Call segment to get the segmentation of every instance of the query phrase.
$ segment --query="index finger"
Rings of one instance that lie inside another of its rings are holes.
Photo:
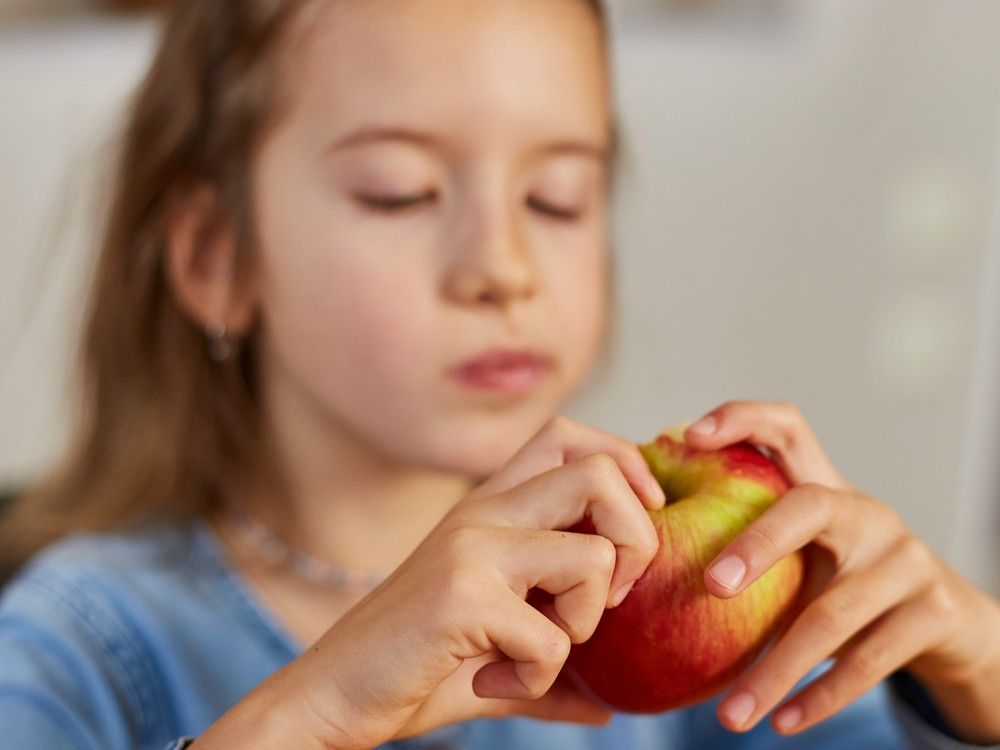
[[[702,449],[717,449],[744,440],[767,448],[775,461],[793,484],[814,483],[845,489],[851,488],[833,466],[801,411],[793,405],[786,403],[751,401],[730,401],[711,411],[685,430],[685,442]]]
[[[721,598],[729,598],[742,591],[781,560],[815,540],[819,541],[839,558],[843,557],[852,541],[853,530],[834,522],[842,504],[836,491],[820,485],[806,484],[793,487],[729,542],[706,567],[704,581],[709,593]]]
[[[475,511],[487,513],[492,521],[502,521],[516,526],[556,530],[569,528],[589,518],[597,534],[609,539],[616,548],[616,561],[610,584],[608,606],[619,604],[615,596],[623,587],[639,578],[659,549],[660,539],[649,515],[639,502],[614,459],[605,454],[595,454],[546,472],[502,494],[477,501]]]
[[[636,445],[612,434],[587,426],[565,417],[558,416],[552,419],[497,472],[472,493],[477,496],[499,494],[547,471],[591,455],[604,454],[611,456],[619,466],[622,474],[643,505],[650,510],[662,508],[665,503],[664,491],[654,477]]]

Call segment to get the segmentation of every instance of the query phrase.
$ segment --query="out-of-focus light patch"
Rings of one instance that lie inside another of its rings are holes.
[[[889,248],[903,267],[917,272],[930,273],[945,271],[972,247],[972,231],[975,225],[975,199],[967,178],[957,169],[939,164],[922,164],[911,169],[901,176],[890,194],[886,214],[886,228]]]
[[[910,400],[926,397],[947,384],[956,373],[963,346],[966,328],[959,301],[945,290],[931,289],[909,289],[889,296],[875,313],[871,329],[870,360],[876,383],[885,393],[899,399]]]

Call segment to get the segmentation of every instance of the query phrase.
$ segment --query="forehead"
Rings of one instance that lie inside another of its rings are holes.
[[[344,132],[363,125],[409,125],[439,132],[453,129],[467,137],[523,136],[538,139],[576,137],[598,142],[608,140],[610,97],[601,27],[584,0],[326,0],[308,4],[289,32],[284,70],[290,118]]]

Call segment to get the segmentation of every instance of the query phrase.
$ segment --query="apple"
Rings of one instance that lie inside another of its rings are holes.
[[[755,446],[744,442],[713,451],[698,450],[684,444],[682,426],[666,429],[653,442],[638,446],[652,472],[665,491],[668,503],[660,510],[648,511],[662,542],[656,556],[619,607],[605,611],[591,639],[573,646],[564,669],[580,690],[615,709],[628,712],[655,713],[701,701],[723,690],[762,650],[794,613],[804,574],[801,552],[783,559],[742,592],[726,600],[711,595],[704,586],[703,571],[724,546],[790,487],[780,468]],[[589,518],[573,530],[595,532]]]

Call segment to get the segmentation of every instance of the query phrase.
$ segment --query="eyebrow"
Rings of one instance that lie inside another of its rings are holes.
[[[369,127],[359,129],[336,141],[329,148],[330,152],[381,142],[403,142],[427,148],[443,149],[445,144],[443,139],[431,133],[399,127]],[[603,163],[610,162],[612,147],[583,140],[564,140],[546,144],[533,152],[538,155],[576,155],[591,158]]]

